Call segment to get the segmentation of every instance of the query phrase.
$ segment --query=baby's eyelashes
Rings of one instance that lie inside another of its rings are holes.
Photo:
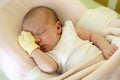
[[[35,36],[40,36],[47,30],[45,30],[35,33],[32,34]]]
[[[42,33],[43,32],[39,33],[36,33],[36,36],[40,36]]]

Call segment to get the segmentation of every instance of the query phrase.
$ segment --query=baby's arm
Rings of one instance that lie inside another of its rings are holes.
[[[77,33],[80,38],[84,40],[88,40],[92,42],[93,42],[93,44],[100,48],[102,51],[105,58],[105,59],[109,59],[117,49],[118,48],[114,45],[109,43],[104,37],[99,34],[87,31],[88,30],[79,29],[81,28],[76,28]]]
[[[48,73],[52,73],[56,72],[56,71],[58,67],[55,61],[49,56],[45,53],[41,51],[41,50],[37,48],[38,49],[36,49],[32,52],[32,56],[35,61],[41,70]]]
[[[21,34],[18,39],[19,43],[24,50],[34,59],[38,66],[41,70],[48,73],[52,73],[56,71],[57,69],[57,65],[55,61],[49,56],[45,53],[41,51],[39,46],[35,43],[35,39],[34,38],[30,32],[22,31]]]

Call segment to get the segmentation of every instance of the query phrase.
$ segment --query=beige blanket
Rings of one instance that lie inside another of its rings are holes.
[[[92,79],[97,80],[108,80],[105,78],[109,77],[110,77],[110,76],[115,69],[120,63],[120,59],[119,61],[120,57],[120,49],[118,49],[114,55],[108,60],[104,61],[106,60],[100,61],[99,60],[97,61],[96,62],[96,58],[99,58],[99,55],[94,57],[94,58],[89,59],[84,62],[81,64],[75,67],[62,75],[56,78],[56,80],[94,80]]]

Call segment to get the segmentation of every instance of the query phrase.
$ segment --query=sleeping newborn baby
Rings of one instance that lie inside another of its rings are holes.
[[[42,6],[38,6],[30,10],[25,16],[23,22],[23,30],[21,33],[21,34],[18,39],[19,43],[24,50],[33,58],[40,69],[45,72],[49,73],[53,73],[57,71],[60,73],[64,73],[65,72],[69,69],[78,64],[79,64],[86,59],[93,56],[97,54],[100,54],[101,56],[101,60],[108,59],[112,56],[117,49],[117,48],[115,45],[111,44],[105,39],[101,35],[91,32],[79,28],[75,28],[70,20],[66,20],[64,24],[62,25],[57,16],[55,12],[51,9],[47,7]]]

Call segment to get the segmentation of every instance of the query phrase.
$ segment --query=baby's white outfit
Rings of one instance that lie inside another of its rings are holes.
[[[60,40],[54,49],[48,52],[48,56],[49,55],[55,60],[59,67],[58,72],[63,73],[65,72],[74,66],[80,63],[87,58],[92,56],[93,55],[98,54],[100,51],[100,49],[99,49],[90,42],[88,40],[84,40],[80,39],[77,35],[74,27],[71,21],[65,21],[65,23],[63,27],[62,35]]]

